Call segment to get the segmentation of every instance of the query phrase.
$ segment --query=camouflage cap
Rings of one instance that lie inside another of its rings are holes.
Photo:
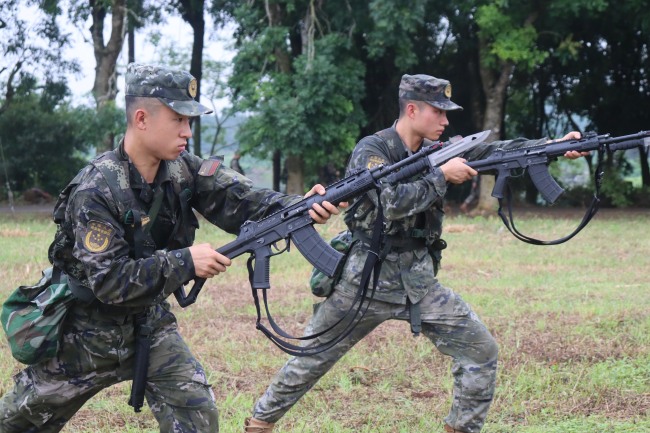
[[[445,111],[456,110],[462,110],[462,107],[456,104],[450,100],[451,94],[451,85],[449,81],[422,74],[412,75],[405,74],[402,77],[399,89],[399,98],[411,100],[423,101],[435,107]]]
[[[129,63],[125,77],[126,85],[126,95],[138,97],[155,97],[178,114],[192,117],[213,112],[195,100],[197,89],[197,81],[192,75],[184,71],[170,69],[158,66]]]

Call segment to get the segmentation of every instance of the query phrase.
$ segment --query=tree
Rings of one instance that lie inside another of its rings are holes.
[[[251,115],[248,123],[243,126],[240,139],[251,151],[266,157],[282,155],[286,165],[297,158],[305,173],[315,173],[319,170],[305,155],[318,154],[317,145],[309,142],[310,131],[331,129],[351,121],[325,106],[311,107],[308,98],[313,96],[306,65],[334,64],[338,67],[333,76],[319,77],[319,86],[331,95],[343,95],[356,112],[360,107],[362,112],[339,143],[350,143],[365,135],[388,126],[397,116],[397,86],[403,73],[425,73],[451,79],[453,87],[453,99],[465,107],[465,112],[452,114],[449,135],[466,134],[481,129],[495,130],[494,138],[503,138],[507,127],[509,136],[552,136],[598,121],[599,126],[615,123],[626,130],[643,128],[645,111],[628,112],[626,122],[610,113],[632,98],[639,108],[647,97],[649,14],[642,0],[634,0],[621,7],[602,0],[548,0],[530,3],[514,3],[503,0],[445,2],[441,0],[379,0],[339,3],[310,0],[272,0],[245,3],[223,0],[214,0],[211,10],[216,22],[232,19],[236,22],[237,54],[230,83],[240,107]],[[491,211],[493,207],[490,182],[482,182],[483,198],[482,207]],[[360,87],[340,85],[349,73],[363,81]],[[650,177],[646,156],[641,154],[643,178]],[[328,153],[345,155],[345,148],[331,144]],[[610,95],[613,106],[603,102],[603,94]],[[536,196],[531,188],[528,200],[535,201]],[[316,110],[317,116],[306,115],[309,110]],[[300,147],[295,144],[297,136],[302,137]],[[298,169],[290,169],[288,175],[298,174]]]
[[[650,67],[649,44],[650,15],[644,2],[635,1],[616,4],[607,2],[577,1],[567,2],[555,1],[539,19],[540,36],[537,41],[540,49],[550,54],[546,60],[532,71],[514,73],[507,109],[508,128],[519,133],[558,137],[568,130],[591,131],[621,135],[645,129],[650,119],[650,113],[640,108],[645,104],[650,92],[645,71]],[[621,194],[629,189],[622,180],[629,163],[626,158],[608,159],[607,164],[613,164],[605,178],[604,195]],[[650,175],[646,151],[642,147],[638,153],[642,182],[647,188]],[[528,202],[535,203],[538,195],[535,188],[528,184],[526,196]],[[623,204],[622,196],[615,200]],[[631,204],[635,199],[627,199]]]
[[[93,89],[93,94],[96,100],[98,109],[115,100],[117,93],[117,83],[116,63],[123,46],[126,29],[126,0],[88,0],[91,9],[92,23],[90,28],[96,62],[96,74]],[[111,15],[111,32],[107,42],[104,38],[104,22],[109,11]]]
[[[58,193],[74,176],[87,160],[88,150],[101,139],[97,132],[105,130],[107,124],[113,124],[112,130],[124,127],[124,111],[113,114],[112,118],[99,117],[94,109],[84,107],[72,108],[64,101],[68,94],[68,90],[64,83],[49,82],[39,87],[34,80],[32,87],[22,86],[17,92],[17,97],[0,118],[0,138],[2,142],[6,159],[6,168],[15,190],[22,191],[32,187],[39,187],[52,194]],[[107,110],[100,112],[106,114]],[[99,128],[100,123],[104,128]]]
[[[117,61],[122,50],[127,28],[127,0],[68,0],[68,15],[73,23],[85,23],[90,17],[91,21],[90,33],[96,65],[95,70],[95,77],[92,91],[98,113],[105,109],[110,112],[115,110],[115,101],[117,94]],[[107,132],[99,150],[111,150],[115,145],[115,135]],[[105,21],[109,14],[111,19],[109,39],[105,41]]]
[[[620,135],[647,128],[650,118],[650,112],[642,108],[650,96],[650,87],[647,72],[650,67],[650,13],[644,1],[631,1],[619,4],[607,3],[585,4],[582,9],[570,11],[565,19],[573,30],[573,38],[581,43],[574,60],[563,65],[555,62],[551,73],[557,78],[556,68],[563,66],[574,80],[558,79],[559,85],[554,95],[559,110],[569,113],[574,113],[590,120],[589,129]],[[639,149],[642,180],[643,186],[650,187],[650,174],[647,151]],[[581,19],[586,13],[589,18],[589,26]]]
[[[193,36],[192,53],[190,65],[190,73],[197,79],[197,88],[196,99],[198,100],[201,95],[201,86],[203,71],[203,54],[204,46],[205,24],[204,14],[205,4],[205,0],[175,0],[171,3],[180,11],[181,17],[193,28]],[[198,117],[193,119],[194,139],[194,153],[201,156],[201,119]]]
[[[55,19],[57,12],[56,6],[46,2],[41,5],[43,9],[39,10],[36,1],[22,2],[15,0],[6,0],[0,4],[0,51],[3,55],[0,59],[0,116],[7,110],[14,101],[16,95],[20,88],[26,87],[31,88],[38,75],[51,82],[62,82],[66,73],[79,71],[76,63],[63,61],[62,50],[68,43],[67,34],[61,33]],[[26,9],[31,12],[26,14]]]
[[[531,70],[544,61],[548,55],[537,47],[538,31],[533,25],[543,11],[544,3],[523,3],[516,6],[504,1],[477,6],[476,11],[478,71],[485,101],[483,110],[481,130],[492,130],[490,139],[502,139],[507,96],[515,68]],[[476,211],[492,211],[496,206],[496,201],[491,195],[494,184],[494,178],[484,176],[480,186],[479,201]]]
[[[371,55],[374,60],[384,53],[393,54],[393,43],[400,38],[391,39],[387,49],[380,42],[382,31],[375,32],[365,23],[373,23],[372,13],[381,25],[391,25],[391,9],[410,17],[407,21],[396,20],[395,31],[409,33],[408,25],[414,21],[422,22],[421,7],[414,10],[406,2],[374,1],[371,6],[361,2],[343,4],[311,0],[307,1],[271,1],[246,3],[215,1],[211,10],[217,22],[230,16],[237,24],[236,36],[238,53],[234,60],[234,70],[230,83],[241,109],[251,113],[249,121],[241,127],[239,139],[243,147],[260,156],[274,156],[277,168],[280,154],[284,158],[287,171],[287,191],[303,193],[305,173],[318,173],[320,168],[332,159],[341,167],[358,138],[365,121],[363,107],[372,107],[373,115],[368,121],[375,122],[383,104],[372,103],[386,96],[385,80],[393,81],[393,114],[396,110],[397,92],[393,73],[387,73],[373,83],[380,91],[363,95],[372,78],[370,74],[383,72],[381,67],[366,69],[370,39],[373,45]],[[408,45],[401,44],[395,51],[405,66],[416,57],[409,52]],[[394,65],[387,72],[397,69],[394,58],[383,62]],[[275,186],[279,183],[279,167],[275,176]]]

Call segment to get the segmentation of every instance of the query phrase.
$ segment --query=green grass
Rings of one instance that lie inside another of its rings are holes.
[[[636,212],[632,214],[602,212],[582,233],[564,245],[546,247],[523,244],[508,233],[497,218],[450,217],[446,221],[444,238],[448,243],[439,279],[468,301],[497,338],[501,349],[497,392],[484,433],[650,432],[650,271],[649,213]],[[442,432],[442,421],[449,408],[451,384],[450,363],[425,337],[412,338],[406,322],[387,322],[356,346],[278,424],[278,432]],[[186,341],[204,365],[218,400],[222,433],[239,432],[254,403],[287,357],[255,330],[255,313],[248,283],[245,257],[238,257],[228,272],[208,282],[197,303],[186,309],[174,307]],[[47,219],[24,217],[16,221],[3,214],[0,218],[0,296],[6,297],[16,285],[36,282],[47,263],[46,252],[55,228]],[[271,258],[270,305],[275,318],[298,335],[309,319],[313,303],[320,300],[311,296],[307,284],[311,268],[294,247],[290,253]],[[107,389],[90,401],[71,421],[64,432],[155,432],[158,426],[148,410],[136,415],[126,403],[130,384],[126,383]],[[557,217],[550,213],[519,220],[516,226],[525,233],[547,239],[567,234],[577,225],[580,215]],[[11,358],[6,342],[0,342],[0,390],[3,394],[12,386],[11,375],[22,367]],[[233,239],[203,221],[197,241],[219,246]],[[318,229],[327,240],[342,228],[340,219]]]

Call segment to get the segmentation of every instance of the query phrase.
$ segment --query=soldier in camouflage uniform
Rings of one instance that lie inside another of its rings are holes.
[[[0,432],[58,432],[89,398],[110,385],[133,378],[135,340],[134,317],[145,317],[152,331],[145,397],[163,432],[218,432],[218,415],[214,396],[203,368],[191,353],[178,331],[177,323],[166,298],[182,285],[197,277],[210,278],[226,270],[231,261],[207,244],[193,245],[197,222],[192,207],[211,223],[234,234],[245,221],[262,218],[302,198],[253,187],[250,180],[224,166],[219,159],[203,159],[184,151],[191,134],[189,118],[211,112],[195,100],[197,82],[189,73],[153,66],[129,64],[126,75],[127,131],[118,148],[102,155],[83,169],[61,194],[53,212],[58,229],[49,251],[49,258],[58,274],[69,280],[71,289],[79,298],[67,313],[59,352],[52,358],[29,366],[15,376],[15,387],[0,400]],[[310,211],[312,218],[320,224],[339,211],[328,202]],[[308,194],[326,192],[318,184]]]
[[[475,433],[481,430],[494,394],[497,363],[497,344],[488,330],[468,304],[455,292],[439,283],[436,277],[442,250],[447,246],[440,237],[443,218],[443,202],[448,182],[462,183],[478,173],[463,162],[467,160],[485,158],[495,147],[508,148],[538,144],[524,139],[504,142],[484,143],[466,153],[463,158],[454,158],[440,167],[397,185],[383,184],[379,198],[374,190],[353,202],[347,211],[345,221],[357,242],[351,248],[341,277],[332,294],[318,306],[305,332],[308,335],[327,329],[341,319],[350,308],[360,284],[362,271],[368,253],[373,224],[377,216],[377,204],[380,199],[386,220],[386,248],[378,285],[368,310],[348,337],[330,349],[315,355],[291,358],[277,374],[266,391],[254,406],[252,417],[245,420],[245,432],[263,433],[272,431],[274,424],[352,347],[381,323],[390,319],[410,321],[414,334],[421,332],[444,354],[452,357],[454,382],[452,407],[445,421],[445,432]],[[400,117],[392,127],[360,140],[352,153],[347,170],[370,168],[379,164],[393,164],[411,155],[440,137],[448,123],[446,112],[462,108],[450,100],[452,87],[448,81],[425,75],[403,75],[399,89]],[[338,332],[335,328],[312,342],[313,347],[331,340]],[[568,156],[574,158],[580,156],[575,152]]]

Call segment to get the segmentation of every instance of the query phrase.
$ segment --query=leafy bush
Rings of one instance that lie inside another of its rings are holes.
[[[65,103],[57,105],[45,94],[41,95],[30,93],[17,98],[0,117],[0,138],[6,161],[0,163],[5,166],[1,171],[3,188],[5,183],[4,174],[5,168],[12,188],[17,193],[33,187],[38,187],[52,194],[57,194],[89,160],[96,147],[100,147],[104,136],[124,126],[124,112],[112,107],[98,112],[88,107],[71,107]]]

